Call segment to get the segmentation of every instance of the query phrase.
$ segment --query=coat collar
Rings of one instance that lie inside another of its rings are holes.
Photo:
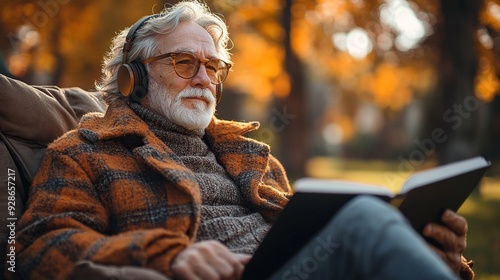
[[[108,107],[104,115],[101,113],[91,113],[83,116],[79,128],[80,134],[90,142],[95,142],[130,136],[138,136],[147,137],[151,133],[148,126],[140,117],[136,115],[124,101],[119,100]]]
[[[131,136],[150,137],[154,135],[147,124],[137,115],[133,111],[124,101],[120,100],[109,106],[105,114],[99,113],[91,113],[86,115],[82,118],[82,122],[79,129],[86,139],[91,142],[108,140],[113,138]],[[210,138],[215,140],[224,142],[228,140],[237,141],[246,141],[250,139],[243,137],[243,135],[259,128],[260,124],[257,122],[251,122],[247,123],[222,120],[215,117],[214,116],[206,131]],[[265,149],[269,150],[269,147],[265,144],[254,141]]]

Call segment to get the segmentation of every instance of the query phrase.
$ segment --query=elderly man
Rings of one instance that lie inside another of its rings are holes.
[[[87,260],[105,267],[134,266],[149,272],[153,271],[177,279],[240,279],[247,263],[290,198],[291,189],[282,166],[271,154],[268,146],[245,137],[245,133],[257,129],[258,123],[241,123],[217,119],[214,115],[216,104],[222,93],[222,85],[232,64],[227,50],[228,34],[224,22],[199,2],[182,2],[156,15],[144,18],[115,38],[103,68],[103,77],[98,86],[109,106],[105,114],[90,114],[84,117],[77,129],[66,134],[50,145],[33,185],[28,208],[18,225],[17,248],[20,269],[28,279],[63,279],[72,273],[79,261]],[[361,197],[346,205],[318,235],[336,239],[339,245],[317,269],[305,272],[297,269],[297,263],[314,253],[314,239],[283,266],[277,267],[272,279],[456,279],[460,273],[465,279],[473,274],[461,255],[465,249],[466,221],[451,211],[443,215],[443,225],[429,225],[423,234],[442,245],[440,249],[428,246],[419,235],[412,230],[398,212],[374,198]]]

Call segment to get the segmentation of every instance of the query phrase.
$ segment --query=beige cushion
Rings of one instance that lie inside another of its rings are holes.
[[[97,92],[88,92],[78,88],[71,88],[63,89],[53,86],[31,86],[19,81],[0,75],[0,132],[10,137],[24,140],[25,142],[43,145],[46,145],[67,131],[75,127],[83,114],[90,111],[97,111],[101,112],[105,110],[104,103]]]

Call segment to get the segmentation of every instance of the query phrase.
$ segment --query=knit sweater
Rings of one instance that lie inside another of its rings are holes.
[[[203,140],[204,130],[188,130],[153,112],[137,104],[131,104],[131,108],[143,119],[157,137],[170,147],[188,169],[192,170],[200,187],[202,201],[201,210],[201,220],[197,234],[197,241],[206,240],[217,240],[224,244],[233,252],[253,254],[261,242],[271,225],[265,221],[260,213],[254,212],[249,208],[250,204],[243,196],[239,188],[229,176],[223,166],[218,163],[214,154]]]

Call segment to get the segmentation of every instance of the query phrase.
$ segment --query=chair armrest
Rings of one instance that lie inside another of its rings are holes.
[[[96,280],[132,280],[136,279],[147,280],[170,280],[167,277],[151,269],[129,266],[120,266],[122,267],[96,264],[89,261],[79,261],[67,279],[76,280],[85,280],[89,279]]]

